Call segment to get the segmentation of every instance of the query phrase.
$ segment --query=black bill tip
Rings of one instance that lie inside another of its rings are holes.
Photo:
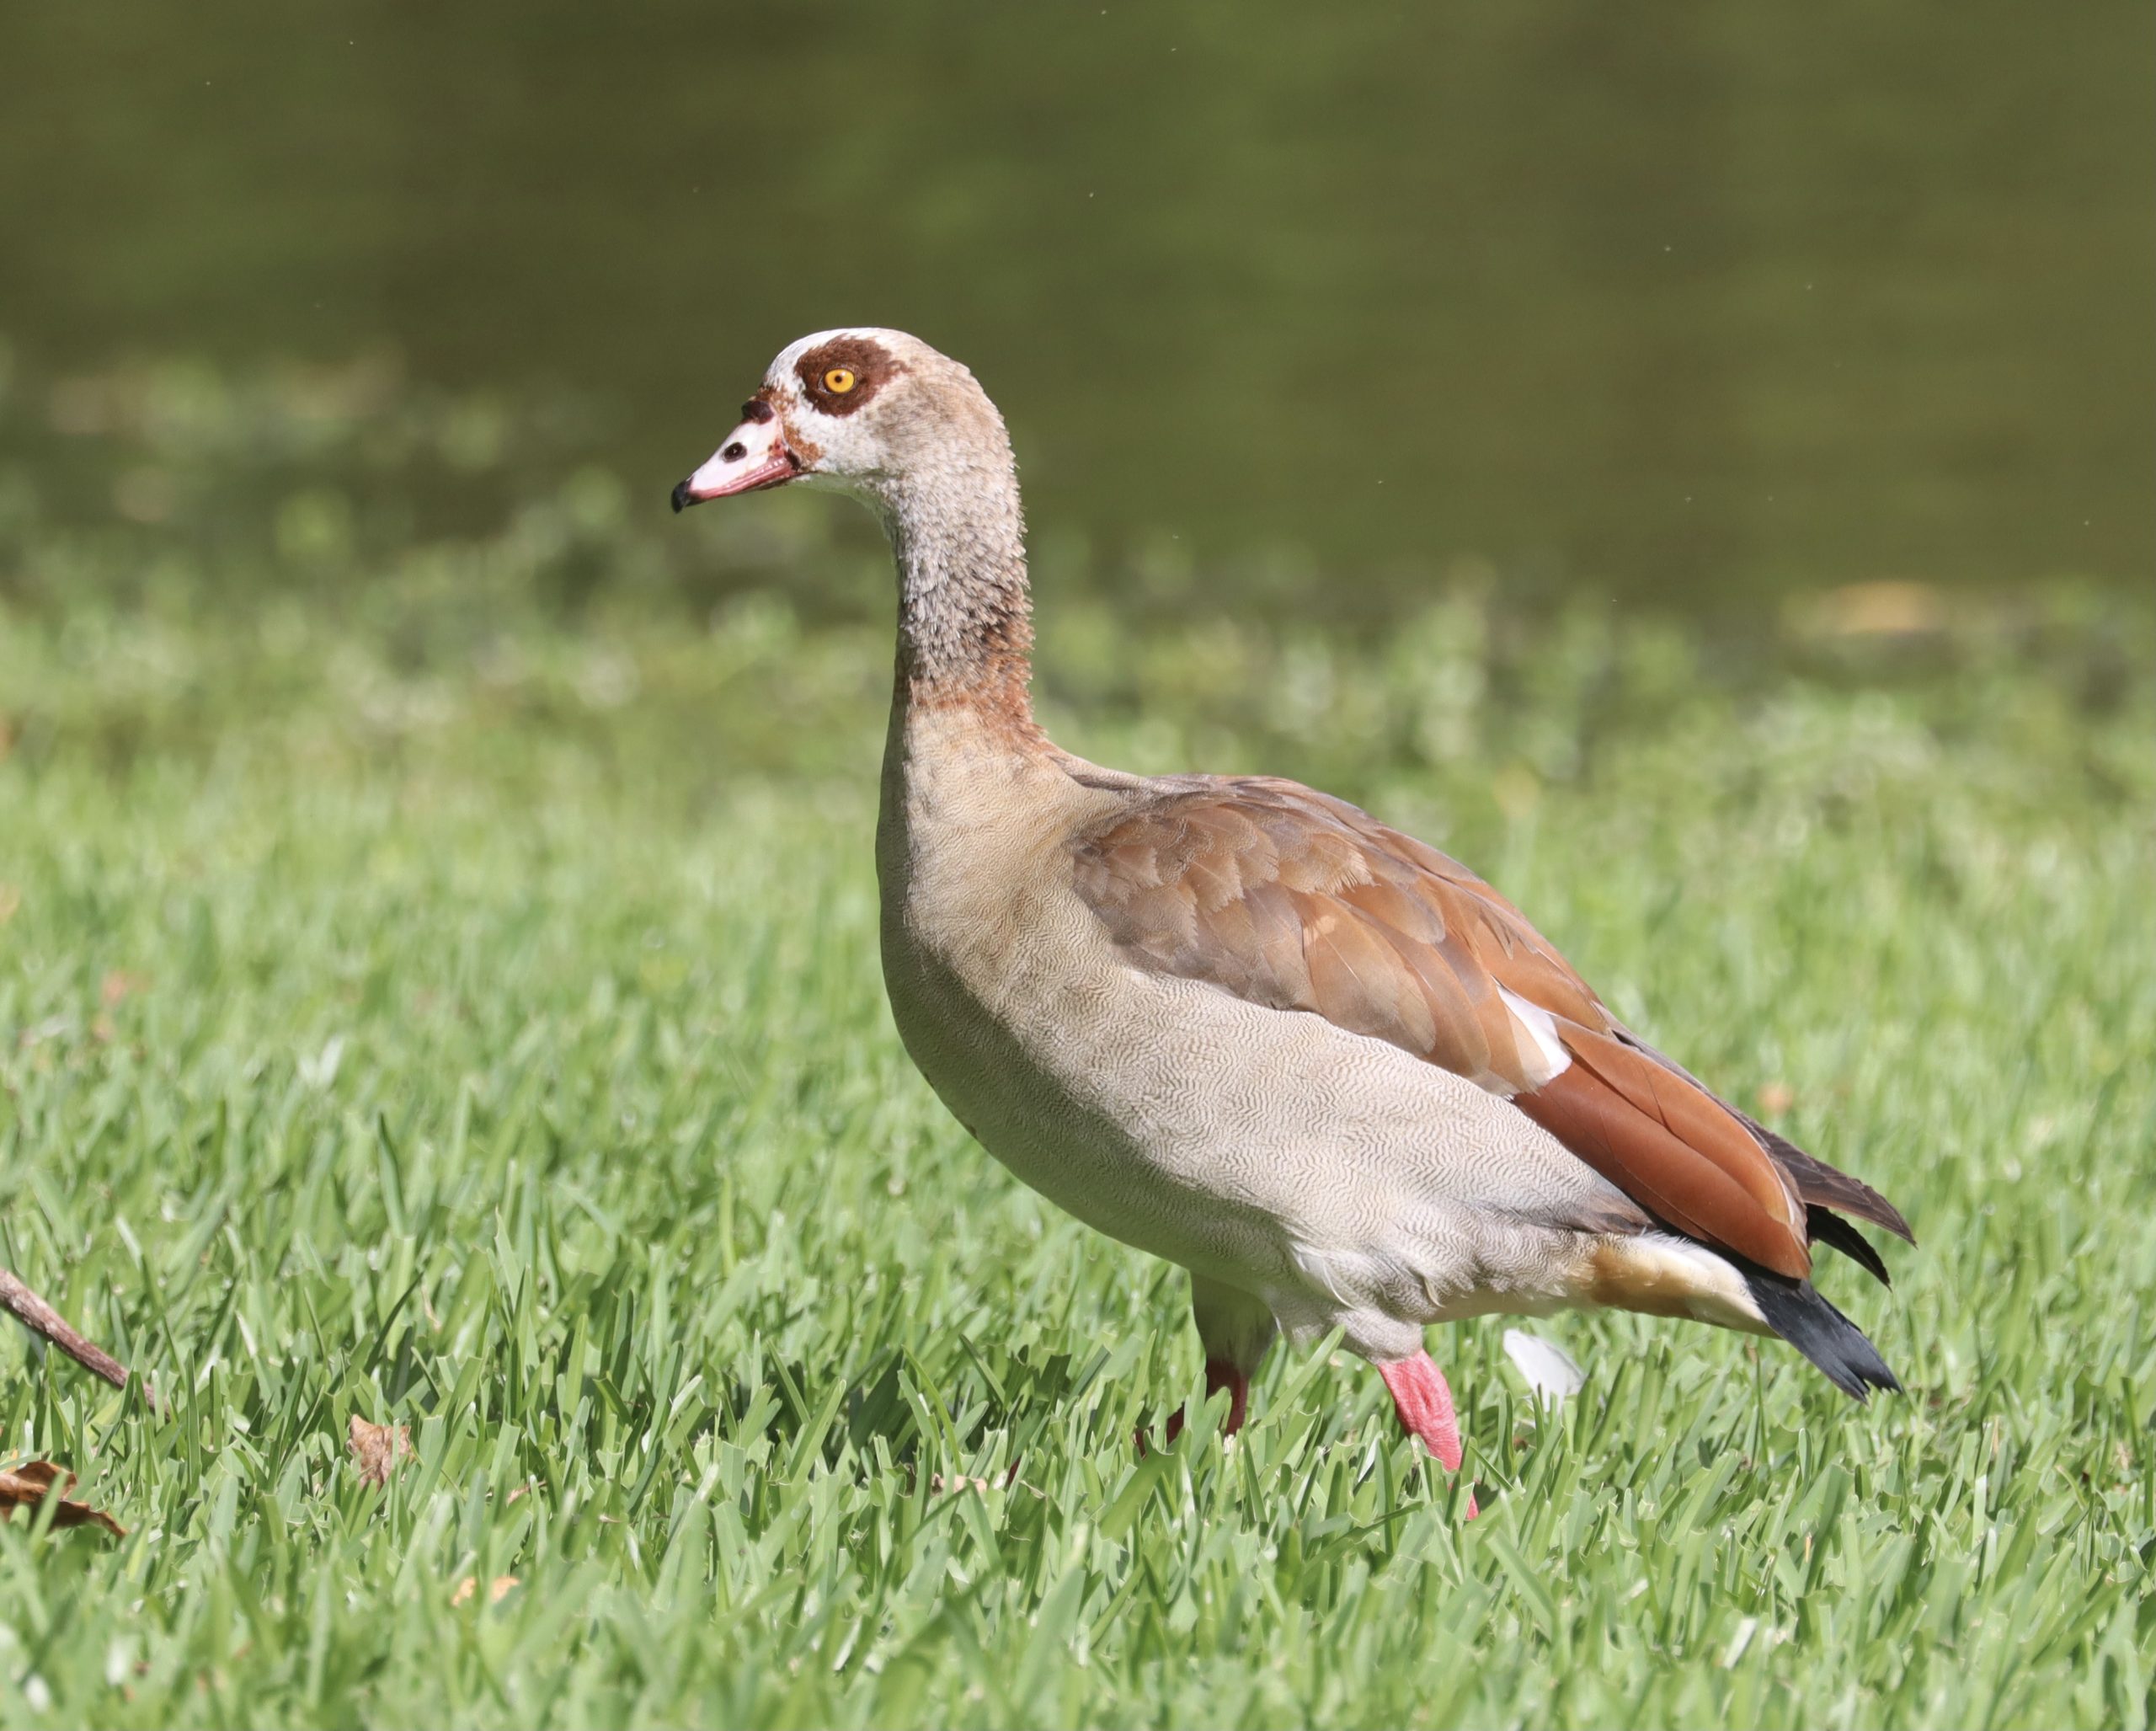
[[[690,481],[684,479],[675,487],[670,495],[672,509],[676,515],[695,501],[691,494]]]

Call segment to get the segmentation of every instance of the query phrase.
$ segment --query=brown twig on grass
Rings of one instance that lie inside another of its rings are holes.
[[[29,1328],[47,1340],[80,1365],[117,1388],[125,1389],[131,1376],[127,1369],[67,1324],[48,1303],[22,1283],[13,1273],[0,1268],[0,1306]]]

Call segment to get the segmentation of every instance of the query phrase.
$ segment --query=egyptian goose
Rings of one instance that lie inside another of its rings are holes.
[[[1339,799],[1276,777],[1128,775],[1059,750],[1035,722],[1028,695],[1032,632],[1019,487],[1005,424],[968,369],[906,334],[865,328],[808,336],[781,352],[721,449],[673,491],[674,508],[798,482],[854,494],[882,520],[899,569],[899,646],[877,837],[883,973],[896,1024],[912,1060],[965,1128],[1022,1179],[1094,1227],[1188,1269],[1209,1392],[1229,1391],[1226,1432],[1243,1423],[1250,1380],[1278,1333],[1304,1342],[1334,1329],[1385,1378],[1401,1422],[1451,1472],[1463,1449],[1449,1386],[1423,1348],[1426,1326],[1470,1316],[1607,1306],[1783,1338],[1854,1397],[1900,1386],[1867,1338],[1811,1285],[1813,1245],[1831,1245],[1885,1281],[1880,1257],[1844,1214],[1911,1238],[1904,1217],[1878,1194],[1747,1118],[1623,1026],[1514,906],[1462,865]]]

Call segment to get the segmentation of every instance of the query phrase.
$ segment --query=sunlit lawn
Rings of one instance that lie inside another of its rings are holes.
[[[1703,638],[1585,612],[1512,621],[1502,585],[1411,607],[1387,643],[1359,650],[1294,628],[1129,632],[1110,612],[1048,595],[1049,719],[1074,747],[1138,767],[1262,767],[1319,778],[1495,876],[1653,1038],[1907,1210],[1921,1244],[1891,1247],[1892,1294],[1837,1261],[1823,1276],[1910,1388],[1856,1408],[1786,1350],[1678,1324],[1564,1317],[1536,1326],[1587,1365],[1586,1389],[1559,1414],[1536,1412],[1489,1322],[1433,1333],[1465,1406],[1481,1520],[1396,1435],[1379,1380],[1349,1358],[1276,1354],[1233,1445],[1206,1418],[1141,1464],[1129,1444],[1201,1386],[1179,1276],[1060,1217],[973,1146],[907,1065],[881,1002],[869,838],[888,648],[880,628],[803,633],[768,602],[693,615],[628,598],[565,618],[478,558],[357,605],[44,599],[0,616],[0,1258],[133,1365],[168,1404],[119,1396],[13,1330],[0,1339],[7,1451],[68,1464],[128,1536],[0,1526],[0,1718],[10,1723],[1575,1724],[2147,1724],[2156,1642],[2156,997],[2149,826],[2153,774],[2145,618],[1993,623],[1897,649],[1796,649],[1739,670]],[[414,1453],[381,1489],[361,1484],[346,1450],[352,1418],[408,1427]]]

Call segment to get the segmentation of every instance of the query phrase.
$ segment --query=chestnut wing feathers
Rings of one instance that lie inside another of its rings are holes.
[[[1753,1128],[1682,1071],[1631,1039],[1549,943],[1497,891],[1454,861],[1343,802],[1283,779],[1171,777],[1139,806],[1074,843],[1075,886],[1127,958],[1141,967],[1197,980],[1275,1009],[1314,1012],[1342,1028],[1395,1044],[1510,1099],[1577,1156],[1668,1226],[1795,1280],[1809,1272],[1806,1203],[1843,1208],[1907,1232],[1899,1215],[1865,1187]]]

